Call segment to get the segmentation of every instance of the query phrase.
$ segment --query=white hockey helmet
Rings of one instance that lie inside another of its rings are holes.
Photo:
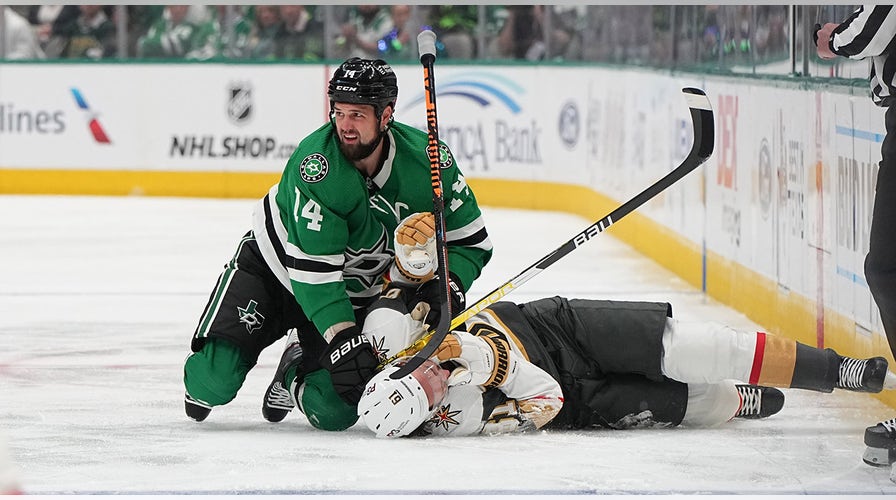
[[[391,375],[403,365],[407,358],[388,365],[369,381],[358,404],[358,414],[369,429],[379,437],[399,437],[408,435],[415,430],[429,418],[438,403],[442,401],[448,389],[447,380],[449,373],[430,360],[425,361],[411,373],[399,379],[392,379]]]

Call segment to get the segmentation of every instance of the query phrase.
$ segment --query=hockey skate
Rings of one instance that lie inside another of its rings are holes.
[[[840,356],[839,375],[835,388],[858,392],[878,393],[882,391],[888,371],[888,361],[882,357],[875,357],[867,359],[858,359]]]
[[[867,464],[874,466],[887,466],[896,462],[896,417],[879,423],[873,426],[866,428],[864,436],[864,442],[867,447],[863,455],[863,461]]]
[[[775,388],[755,385],[737,384],[736,388],[741,400],[741,405],[734,418],[754,419],[765,418],[777,413],[782,409],[784,402],[784,396],[783,392]]]
[[[185,411],[188,417],[192,418],[198,422],[202,422],[211,412],[211,406],[210,406],[195,399],[185,392]]]
[[[281,422],[296,405],[295,399],[286,384],[286,374],[291,367],[298,367],[302,360],[303,351],[299,342],[297,330],[292,329],[287,337],[286,346],[274,377],[265,394],[262,407],[262,413],[265,419],[270,422]]]

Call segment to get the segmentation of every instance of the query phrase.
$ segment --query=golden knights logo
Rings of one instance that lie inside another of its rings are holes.
[[[247,82],[236,82],[230,84],[229,91],[229,101],[227,107],[227,114],[229,119],[235,124],[242,125],[250,119],[252,112],[252,106],[251,85]]]
[[[451,404],[446,405],[440,405],[427,422],[434,427],[440,427],[447,431],[448,431],[450,426],[454,426],[459,425],[459,421],[456,418],[463,410],[451,410]]]
[[[248,332],[251,333],[255,330],[262,327],[265,319],[265,317],[257,311],[257,302],[251,299],[245,308],[237,307],[240,322],[245,324]]]

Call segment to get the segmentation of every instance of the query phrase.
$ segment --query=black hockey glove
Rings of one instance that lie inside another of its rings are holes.
[[[320,365],[329,371],[334,388],[341,398],[348,404],[353,405],[357,404],[368,381],[375,373],[378,363],[377,357],[370,343],[357,326],[352,326],[340,332],[333,338],[320,358]]]
[[[435,328],[438,324],[441,318],[440,295],[441,287],[440,278],[437,277],[419,286],[415,296],[417,302],[422,301],[427,302],[430,306],[430,311],[424,321],[431,328]],[[465,293],[460,284],[460,280],[454,274],[449,271],[449,282],[451,306],[452,314],[456,316],[465,309]]]

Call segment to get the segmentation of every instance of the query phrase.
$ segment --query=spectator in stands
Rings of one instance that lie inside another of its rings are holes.
[[[249,57],[255,60],[276,59],[277,37],[282,28],[282,23],[280,17],[279,7],[275,5],[258,5],[254,6],[255,20],[249,39]]]
[[[318,20],[302,5],[279,5],[282,27],[277,39],[277,57],[284,59],[299,59],[309,61],[316,61],[324,58],[324,33],[323,24]]]
[[[4,16],[4,53],[0,54],[4,58],[8,60],[25,59],[42,59],[46,57],[39,45],[37,36],[28,22],[25,17],[19,14],[9,7],[2,7]]]
[[[148,31],[151,26],[162,17],[165,5],[125,5],[127,15],[126,38],[127,46],[125,54],[119,54],[119,57],[131,57],[135,55],[137,51],[137,45],[139,41]]]
[[[701,55],[701,59],[711,59],[717,57],[720,52],[722,33],[719,18],[719,5],[707,5],[704,10],[704,26],[702,36]]]
[[[751,40],[751,19],[752,15],[751,6],[747,5],[727,5],[722,7],[720,13],[724,14],[723,27],[723,33],[725,36],[723,47],[724,52],[731,57],[748,54],[752,51]]]
[[[58,19],[61,23],[67,18],[74,19],[80,14],[79,9],[74,5],[62,6],[64,5],[33,5],[28,7],[27,14],[27,20],[32,26],[37,36],[41,48],[44,49],[54,33],[53,28]]]
[[[103,9],[103,5],[79,5],[79,15],[75,18],[61,24],[56,31],[66,42],[59,56],[63,58],[81,58],[98,59],[116,56],[116,28],[114,23]]]
[[[788,7],[784,5],[768,5],[764,6],[757,6],[759,19],[755,36],[755,45],[756,55],[761,58],[785,57],[788,53],[787,16]]]
[[[565,60],[582,60],[582,38],[581,33],[585,28],[584,24],[587,8],[583,5],[548,5],[545,9],[550,9],[551,15],[552,36],[549,54],[552,58],[557,58]]]
[[[230,59],[240,59],[248,56],[250,39],[254,25],[246,12],[245,7],[237,5],[216,5],[215,10],[214,23],[217,36],[217,54]]]
[[[498,57],[520,59],[535,61],[558,58],[563,58],[573,39],[574,34],[573,27],[566,26],[565,22],[566,16],[552,18],[552,26],[550,31],[549,46],[545,43],[545,11],[550,6],[538,5],[514,5],[508,7],[507,16],[496,40]],[[572,16],[577,15],[574,10]]]
[[[433,28],[445,47],[444,56],[457,59],[473,59],[476,54],[476,46],[473,34],[478,22],[478,7],[474,5],[435,5],[431,12],[429,17],[432,21]]]
[[[350,11],[348,21],[341,28],[341,34],[336,41],[337,48],[347,57],[380,58],[378,42],[394,28],[389,13],[379,5],[371,5],[365,4],[357,6]]]
[[[217,41],[216,28],[213,21],[192,20],[187,18],[190,5],[167,5],[164,10],[161,18],[156,21],[149,29],[146,35],[139,40],[137,46],[137,56],[145,58],[180,58],[202,60],[211,58],[217,55],[216,45]]]
[[[497,43],[499,56],[506,58],[524,59],[532,61],[544,60],[547,56],[543,21],[544,5],[514,5],[508,7],[508,15],[498,37]],[[569,35],[562,30],[553,29],[551,42],[564,46],[569,43]]]
[[[419,33],[419,26],[416,30],[412,26],[412,7],[408,5],[397,4],[390,7],[390,17],[393,27],[385,36],[378,41],[378,48],[380,53],[380,57],[392,61],[396,61],[412,59],[416,59],[415,41],[414,37]]]

